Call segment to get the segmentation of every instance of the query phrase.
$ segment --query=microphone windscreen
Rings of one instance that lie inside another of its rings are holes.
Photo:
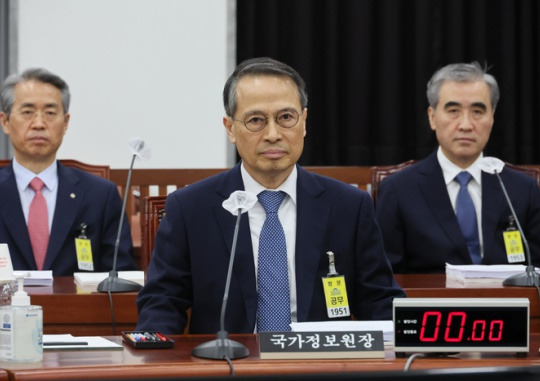
[[[145,143],[142,139],[138,138],[131,138],[128,142],[133,155],[135,155],[141,159],[146,160],[150,159],[151,155],[151,153],[149,147],[147,147]]]
[[[505,165],[503,161],[495,157],[484,157],[479,160],[478,164],[481,170],[490,174],[501,173]]]
[[[257,196],[250,192],[237,190],[231,193],[230,197],[222,203],[223,208],[227,210],[234,215],[238,215],[239,209],[242,214],[250,209],[255,205],[258,200]]]

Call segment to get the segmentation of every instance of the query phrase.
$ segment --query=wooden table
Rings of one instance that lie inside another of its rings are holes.
[[[111,314],[108,293],[85,292],[77,288],[72,277],[55,277],[52,287],[27,287],[32,303],[43,307],[44,315],[44,333],[70,333],[76,335],[115,335],[124,330],[133,330],[137,321],[136,299],[137,293],[122,293],[112,294],[116,324],[116,332],[113,331]],[[540,304],[538,295],[535,288],[507,287],[502,285],[486,287],[473,286],[446,288],[446,278],[444,274],[411,274],[401,275],[397,274],[396,278],[409,297],[525,297],[530,299],[531,332],[540,334]]]
[[[123,378],[198,377],[230,376],[230,367],[225,361],[199,359],[191,356],[191,350],[198,344],[214,339],[216,335],[183,335],[172,337],[176,341],[173,349],[133,349],[126,344],[123,351],[46,351],[42,363],[0,363],[0,367],[8,372],[11,380],[48,380],[116,378]],[[247,346],[250,352],[250,357],[233,361],[236,375],[241,376],[270,375],[306,375],[360,372],[393,372],[403,371],[407,358],[396,358],[391,347],[386,350],[384,359],[280,360],[260,360],[256,335],[231,335],[231,338],[240,342]],[[488,354],[472,353],[448,357],[418,358],[411,365],[411,370],[489,367],[517,367],[540,366],[540,357],[538,350],[540,343],[540,334],[532,334],[531,338],[530,353],[525,357],[518,357],[510,353],[492,353]],[[107,337],[114,342],[121,342],[120,337]]]
[[[456,286],[448,287],[446,283],[446,276],[443,274],[395,274],[395,278],[404,290],[408,297],[415,297],[419,298],[428,297],[453,298],[522,298],[528,298],[530,302],[530,333],[540,333],[540,299],[536,288],[532,287],[510,287],[499,284]]]
[[[72,277],[55,277],[52,286],[33,286],[25,288],[31,298],[31,304],[43,306],[44,324],[44,334],[70,333],[74,335],[116,335],[125,330],[134,330],[137,321],[136,298],[138,293],[111,293],[116,327],[116,333],[113,330],[110,301],[107,293],[101,293],[85,291],[77,287]]]

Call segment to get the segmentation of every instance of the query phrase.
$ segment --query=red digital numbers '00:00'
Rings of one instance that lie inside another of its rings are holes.
[[[447,317],[445,326],[441,327],[442,313],[438,311],[426,311],[423,316],[419,339],[423,342],[435,342],[439,340],[439,332],[441,328],[444,328],[444,342],[461,342],[463,338],[467,316],[466,312],[450,312]],[[487,339],[487,341],[496,342],[502,340],[503,324],[503,320],[493,320],[489,321],[483,320],[474,320],[472,326],[470,340],[475,341],[483,341]],[[429,323],[429,329],[425,329]]]

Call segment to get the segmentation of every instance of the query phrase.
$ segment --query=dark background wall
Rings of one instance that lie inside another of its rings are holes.
[[[237,0],[237,61],[259,56],[269,56],[287,63],[297,69],[306,81],[309,93],[308,133],[301,165],[364,165],[391,164],[425,157],[438,146],[427,120],[426,84],[435,70],[449,63],[478,61],[490,67],[489,72],[497,78],[501,91],[501,99],[496,112],[493,132],[485,153],[518,164],[540,163],[540,134],[537,127],[540,110],[540,1],[535,0]]]

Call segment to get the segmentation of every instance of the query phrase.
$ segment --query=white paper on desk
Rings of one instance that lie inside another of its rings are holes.
[[[29,274],[24,277],[24,286],[49,286],[53,284],[53,275],[52,270],[30,271],[23,271]]]
[[[43,349],[48,351],[63,350],[123,350],[123,346],[121,345],[99,336],[74,336],[70,334],[43,334]],[[85,342],[89,344],[85,345],[60,345],[48,346],[46,345],[51,342],[64,342],[68,343],[71,342],[75,343],[80,342]]]
[[[77,284],[81,286],[85,286],[96,285],[98,284],[109,276],[109,272],[74,272],[74,279]],[[144,286],[144,271],[118,271],[118,278],[124,279],[139,283],[139,284]]]
[[[446,279],[445,288],[468,288],[472,287],[489,288],[501,288],[504,279],[498,278],[457,278],[447,274]]]
[[[336,321],[303,322],[293,322],[290,324],[292,332],[331,332],[354,331],[383,331],[383,340],[386,342],[393,342],[394,338],[393,333],[394,326],[392,320],[375,320],[371,321],[349,320],[340,320]]]
[[[511,276],[523,273],[525,274],[526,266],[513,264],[514,265],[454,265],[446,263],[446,275],[454,278],[457,280],[461,279],[482,278],[487,278],[492,280],[494,278],[501,279],[505,279]],[[536,268],[535,271],[540,273],[540,269]]]

